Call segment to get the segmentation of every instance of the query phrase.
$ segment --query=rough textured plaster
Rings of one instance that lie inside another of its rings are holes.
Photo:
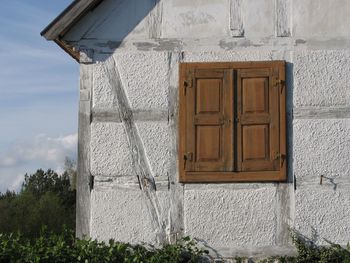
[[[143,143],[148,161],[149,161],[153,176],[166,176],[168,172],[169,168],[170,159],[170,140],[169,127],[167,122],[143,122],[141,121],[136,123],[139,133]]]
[[[294,165],[293,169],[297,180],[297,183],[304,180],[309,181],[319,182],[321,174],[322,175],[333,178],[342,177],[349,178],[350,174],[350,164],[349,160],[350,152],[350,119],[332,119],[328,120],[322,119],[308,119],[306,120],[294,120],[293,128],[294,140],[293,138]]]
[[[350,76],[350,51],[348,50],[329,51],[325,50],[318,51],[296,51],[294,54],[294,97],[294,107],[309,106],[326,106],[349,105],[350,101],[350,84],[349,80]]]
[[[205,241],[211,247],[263,246],[274,245],[275,243],[276,217],[274,208],[275,206],[276,190],[273,186],[259,189],[240,190],[216,189],[195,191],[197,190],[185,190],[184,201],[185,229],[185,234]]]
[[[103,63],[97,63],[94,65],[93,82],[93,107],[96,108],[110,109],[117,108],[117,105],[115,99],[115,93],[113,92],[113,88],[111,87],[109,83],[106,75],[103,69]]]
[[[136,243],[145,242],[152,244],[156,244],[156,234],[158,233],[152,231],[153,227],[146,202],[146,199],[143,192],[139,191],[125,189],[111,190],[104,189],[103,191],[93,190],[91,198],[91,237],[101,240],[107,241],[111,238],[124,242]],[[166,192],[158,192],[157,195],[164,210],[166,210],[167,204]]]
[[[136,176],[132,164],[131,154],[124,126],[119,123],[92,123],[91,128],[91,144],[90,148],[91,152],[91,171],[92,175],[104,175],[108,176],[113,175],[125,175]]]
[[[335,190],[331,187],[321,185],[323,186],[311,187],[305,187],[301,188],[296,191],[296,211],[295,226],[297,230],[306,235],[311,236],[316,233],[315,239],[320,243],[327,244],[324,239],[342,244],[349,242],[350,224],[350,196],[349,194],[350,188],[340,189]]]
[[[157,241],[162,244],[166,239],[166,225],[164,215],[161,210],[159,201],[157,197],[155,181],[150,169],[142,142],[134,121],[132,111],[125,90],[125,84],[122,83],[118,67],[113,57],[112,57],[106,61],[105,71],[111,86],[113,87],[117,97],[120,116],[123,121],[128,141],[130,146],[130,150],[133,163],[133,167],[139,180],[140,188],[144,194],[147,201],[148,209],[155,231],[157,231]]]
[[[167,53],[163,52],[137,52],[133,53],[118,53],[114,55],[114,57],[118,65],[123,84],[132,110],[167,109],[168,73],[168,61]]]

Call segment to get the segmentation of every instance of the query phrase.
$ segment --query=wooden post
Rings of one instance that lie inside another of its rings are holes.
[[[89,237],[90,233],[90,177],[91,179],[90,170],[90,127],[91,105],[91,94],[93,82],[93,64],[80,64],[80,93],[79,110],[78,133],[78,162],[77,185],[76,187],[77,191],[76,214],[76,236],[80,238]]]

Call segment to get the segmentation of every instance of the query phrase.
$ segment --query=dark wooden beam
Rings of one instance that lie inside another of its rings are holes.
[[[54,42],[58,45],[65,51],[73,58],[79,63],[80,61],[80,55],[79,51],[73,50],[75,49],[64,41],[60,39],[55,39]]]

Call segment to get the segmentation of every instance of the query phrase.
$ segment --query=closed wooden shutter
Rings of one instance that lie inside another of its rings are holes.
[[[186,171],[232,171],[233,167],[233,91],[232,86],[233,82],[231,70],[199,70],[188,72],[185,82],[186,118],[186,151],[184,157],[184,165]]]
[[[279,87],[274,85],[273,70],[270,68],[261,68],[257,69],[239,69],[237,72],[237,115],[236,119],[237,125],[237,171],[268,171],[279,170],[279,91]]]
[[[285,63],[281,61],[270,61],[268,62],[203,63],[182,63],[180,69],[179,132],[179,169],[181,182],[241,182],[264,181],[283,181],[287,179],[286,148],[286,123],[285,108],[286,90],[284,86],[285,74]]]

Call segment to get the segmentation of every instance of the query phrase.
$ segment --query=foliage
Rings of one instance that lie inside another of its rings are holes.
[[[70,205],[75,204],[75,192],[71,190],[69,176],[66,170],[62,175],[58,175],[57,173],[50,169],[46,171],[46,172],[40,169],[37,172],[29,176],[26,173],[24,183],[23,183],[21,192],[28,192],[32,193],[36,197],[40,197],[44,195],[48,192],[54,193],[58,196],[60,200],[62,200],[65,205]]]
[[[260,262],[265,263],[301,263],[305,262],[316,263],[350,263],[350,247],[349,243],[345,248],[339,245],[326,240],[329,245],[327,246],[316,245],[313,239],[308,238],[293,230],[291,235],[293,242],[296,247],[297,251],[297,255],[292,257],[286,257],[288,256],[280,257],[271,257]]]
[[[71,188],[69,174],[66,172],[61,176],[51,170],[44,171],[40,169],[32,175],[25,175],[25,180],[19,193],[12,192],[8,191],[4,194],[0,194],[0,233],[9,233],[20,232],[27,237],[35,237],[39,235],[41,227],[45,225],[51,231],[55,233],[60,233],[64,224],[70,229],[75,229],[75,190]]]
[[[31,240],[18,234],[0,234],[0,263],[5,262],[42,263],[40,262],[51,263],[79,262],[88,263],[110,263],[114,262],[123,263],[168,263],[186,262],[193,263],[198,262],[205,251],[198,249],[195,242],[189,238],[185,238],[172,245],[166,245],[162,248],[158,248],[122,243],[110,240],[108,244],[92,240],[82,240],[74,238],[74,231],[65,230],[59,235],[45,231],[42,231],[39,237]]]

